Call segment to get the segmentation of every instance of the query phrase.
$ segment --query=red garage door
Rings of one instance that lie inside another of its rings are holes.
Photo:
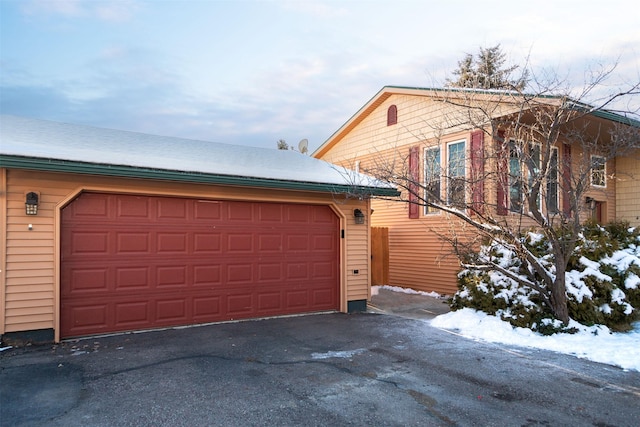
[[[61,336],[65,337],[268,316],[338,309],[338,250],[339,220],[331,209],[325,206],[254,202],[212,201],[179,198],[84,193],[63,209],[61,247]]]

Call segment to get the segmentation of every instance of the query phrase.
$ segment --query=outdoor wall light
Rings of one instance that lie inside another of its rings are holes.
[[[591,211],[595,210],[597,205],[597,201],[591,197],[586,197],[586,199],[585,201],[587,206]]]
[[[360,209],[354,209],[354,213],[355,223],[358,224],[364,224],[365,215],[364,214]]]
[[[37,193],[35,192],[30,192],[26,194],[26,200],[25,205],[26,211],[26,215],[37,215],[38,211],[39,197]]]

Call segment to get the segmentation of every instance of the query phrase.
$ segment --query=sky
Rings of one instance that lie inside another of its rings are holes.
[[[305,138],[313,152],[384,86],[440,87],[465,55],[500,43],[511,64],[529,64],[538,76],[554,73],[574,86],[583,85],[587,71],[617,64],[608,88],[640,81],[640,11],[634,0],[582,1],[541,0],[537,2],[449,0],[445,2],[417,0],[311,0],[236,1],[200,0],[0,0],[0,113],[147,133],[270,148],[282,139],[295,148]]]

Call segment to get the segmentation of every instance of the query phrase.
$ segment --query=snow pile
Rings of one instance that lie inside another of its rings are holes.
[[[508,323],[498,318],[476,310],[466,308],[435,317],[431,322],[431,326],[456,332],[463,336],[489,342],[555,351],[561,353],[573,355],[577,357],[621,367],[626,370],[640,371],[640,322],[633,323],[633,331],[625,333],[612,333],[605,325],[587,327],[572,320],[569,326],[578,330],[575,334],[555,334],[548,337],[526,328],[513,327]]]

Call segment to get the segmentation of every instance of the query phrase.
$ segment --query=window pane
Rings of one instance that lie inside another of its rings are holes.
[[[465,142],[454,143],[449,145],[448,168],[448,184],[447,197],[449,204],[458,207],[464,207],[465,201]]]
[[[509,192],[510,210],[520,212],[522,209],[522,168],[521,168],[519,148],[514,142],[510,142],[509,147],[509,151],[510,155],[509,160]]]
[[[558,213],[558,149],[552,149],[550,161],[549,174],[547,178],[547,198],[546,203],[548,213]]]
[[[440,199],[441,164],[440,153],[440,148],[434,148],[425,150],[425,199],[431,201],[436,201]],[[432,207],[425,206],[425,213],[431,213],[435,211]]]
[[[527,161],[527,169],[528,185],[527,194],[530,198],[531,194],[535,180],[540,178],[541,149],[540,145],[536,144],[529,144],[528,149],[529,151]],[[538,192],[536,200],[536,205],[539,210],[540,206],[540,189]]]
[[[603,157],[599,156],[591,156],[591,185],[596,186],[604,187],[606,184],[606,180],[605,161]]]

